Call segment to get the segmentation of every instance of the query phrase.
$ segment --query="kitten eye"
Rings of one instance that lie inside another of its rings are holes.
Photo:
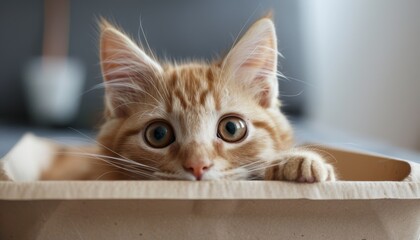
[[[247,131],[247,127],[245,121],[238,117],[234,116],[228,116],[230,117],[226,117],[219,122],[218,131],[218,136],[222,139],[227,142],[237,142],[243,139],[246,135]]]
[[[154,122],[147,126],[145,133],[145,139],[148,144],[152,147],[157,148],[163,148],[169,145],[173,142],[175,141],[175,136],[172,128],[168,123],[161,121],[157,121],[159,122]]]

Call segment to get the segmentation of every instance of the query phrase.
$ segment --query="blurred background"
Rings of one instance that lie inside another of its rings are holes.
[[[212,1],[180,0],[176,1],[142,0],[70,0],[6,0],[0,2],[0,134],[0,157],[26,132],[30,131],[42,136],[62,139],[82,136],[77,131],[93,136],[101,120],[103,107],[103,90],[94,87],[102,81],[98,56],[98,36],[97,19],[102,16],[116,23],[137,40],[144,42],[146,37],[151,48],[160,56],[175,59],[213,59],[230,48],[234,40],[242,30],[269,11],[273,10],[279,43],[279,50],[285,57],[279,61],[279,70],[288,78],[280,80],[280,94],[284,105],[283,109],[295,125],[298,140],[324,143],[368,150],[409,159],[420,160],[420,48],[420,2],[383,0],[370,1],[356,0],[335,1],[253,0]]]

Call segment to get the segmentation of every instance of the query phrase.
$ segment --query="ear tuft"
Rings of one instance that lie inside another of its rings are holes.
[[[274,18],[274,12],[271,10],[270,10],[260,19],[266,18],[272,21]]]
[[[98,21],[98,24],[101,32],[103,32],[105,29],[110,28],[114,28],[112,24],[106,19],[102,17],[100,17]]]

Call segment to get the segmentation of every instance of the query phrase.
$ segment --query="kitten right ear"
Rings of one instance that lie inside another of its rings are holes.
[[[100,38],[100,55],[103,79],[105,84],[106,94],[105,98],[107,111],[112,117],[122,117],[127,115],[127,104],[137,100],[138,102],[139,93],[146,90],[149,85],[154,83],[149,82],[157,77],[163,72],[162,67],[142,50],[128,37],[102,18],[100,24],[101,37]]]
[[[223,72],[229,76],[228,78],[234,79],[241,86],[245,87],[263,108],[278,107],[277,57],[277,41],[274,24],[269,15],[259,20],[253,24],[235,46],[231,50],[224,59],[222,64]]]

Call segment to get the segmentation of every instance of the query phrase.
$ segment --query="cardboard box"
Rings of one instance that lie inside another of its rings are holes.
[[[0,239],[343,239],[370,240],[374,239],[387,240],[420,240],[420,164],[338,149],[324,148],[337,159],[336,166],[343,181],[311,184],[303,184],[275,181],[223,181],[201,182],[175,181],[28,181],[16,182],[8,180],[0,181]],[[52,156],[55,147],[46,141],[27,134],[3,160],[3,178],[19,180],[19,176],[13,173],[19,165],[35,159],[44,161]]]

